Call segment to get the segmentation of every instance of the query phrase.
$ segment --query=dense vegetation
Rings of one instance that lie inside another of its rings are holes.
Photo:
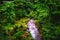
[[[34,18],[39,25],[38,28],[39,28],[41,32],[41,36],[43,40],[60,40],[60,0],[13,0],[15,1],[5,2],[1,4],[0,5],[0,40],[33,40],[30,34],[31,33],[26,32],[27,27],[26,23],[29,19],[30,21],[30,18]]]

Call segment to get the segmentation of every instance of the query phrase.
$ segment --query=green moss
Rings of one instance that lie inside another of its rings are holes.
[[[59,36],[60,38],[60,30],[59,32],[60,28],[59,30],[60,26],[60,17],[59,19],[60,15],[60,1],[59,0],[55,1],[57,0],[48,0],[50,1],[46,0],[15,0],[11,2],[5,2],[2,4],[0,4],[0,33],[1,31],[0,35],[0,39],[3,40],[33,40],[29,32],[27,37],[26,35],[26,38],[23,38],[22,36],[26,31],[27,27],[26,23],[31,19],[29,18],[35,18],[33,19],[37,20],[38,24],[39,24],[38,28],[40,29],[42,33],[40,34],[43,36],[41,36],[43,40],[60,40]]]

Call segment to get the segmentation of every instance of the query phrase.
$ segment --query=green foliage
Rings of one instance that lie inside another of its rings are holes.
[[[60,8],[59,10],[60,6],[60,0],[16,0],[9,2],[5,2],[2,4],[0,4],[0,40],[33,40],[30,34],[31,33],[26,33],[26,31],[25,31],[27,28],[26,22],[29,22],[27,21],[31,19],[29,18],[33,18],[38,22],[39,26],[38,27],[41,31],[41,35],[43,36],[41,36],[43,40],[60,40],[59,36],[60,38],[60,28],[59,30],[60,26]]]

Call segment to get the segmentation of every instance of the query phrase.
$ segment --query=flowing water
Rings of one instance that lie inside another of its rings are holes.
[[[33,19],[31,19],[27,24],[27,26],[29,30],[29,32],[30,32],[32,37],[33,37],[34,40],[41,40],[40,37],[38,29],[36,27],[35,23]]]

